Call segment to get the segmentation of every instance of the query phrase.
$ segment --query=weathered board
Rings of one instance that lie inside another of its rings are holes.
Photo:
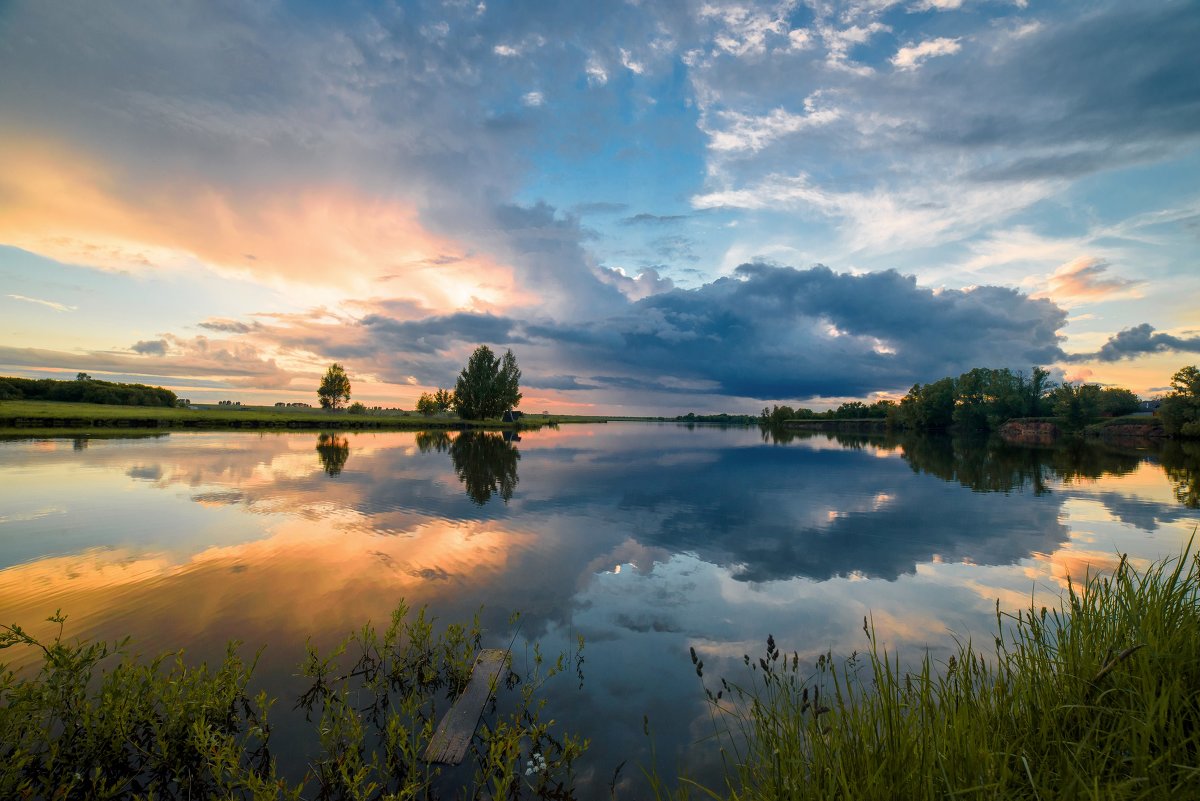
[[[507,677],[507,651],[499,649],[484,649],[478,654],[466,688],[440,722],[424,756],[425,761],[457,765],[464,759],[485,705],[496,689]]]

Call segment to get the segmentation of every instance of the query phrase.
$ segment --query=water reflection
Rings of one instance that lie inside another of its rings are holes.
[[[464,486],[467,494],[478,506],[484,506],[495,493],[507,504],[512,498],[518,482],[517,463],[521,457],[513,442],[513,432],[500,433],[477,431],[465,431],[458,434],[450,444],[448,450],[456,474]]]
[[[321,432],[318,437],[316,448],[321,465],[327,475],[336,476],[341,473],[349,457],[350,447],[346,437],[335,433],[327,433]]]
[[[94,440],[77,452],[71,439],[0,443],[0,607],[13,622],[38,621],[62,606],[88,636],[134,635],[145,652],[186,644],[192,654],[217,653],[229,637],[270,645],[259,664],[262,677],[283,697],[306,636],[327,644],[368,619],[383,620],[399,598],[431,605],[443,621],[468,619],[482,603],[486,628],[504,632],[510,611],[523,612],[523,635],[543,639],[582,633],[589,643],[587,692],[562,690],[571,715],[594,737],[592,778],[602,798],[620,760],[640,760],[642,713],[651,714],[665,766],[688,761],[702,710],[688,681],[687,647],[702,647],[714,669],[755,649],[766,632],[803,651],[858,649],[862,615],[871,614],[889,646],[938,649],[947,632],[988,632],[997,596],[1008,609],[1028,603],[1031,589],[1054,592],[1067,577],[1108,564],[1116,550],[1149,559],[1175,551],[1194,525],[1200,448],[1195,443],[1143,449],[1097,445],[1025,448],[989,441],[800,433],[764,443],[757,429],[610,424],[528,432],[518,444],[492,432],[343,433],[314,438],[312,434],[187,433],[158,440]]]
[[[1163,446],[1160,457],[1166,475],[1173,485],[1175,496],[1182,505],[1194,509],[1200,507],[1200,442],[1186,442],[1170,441]]]

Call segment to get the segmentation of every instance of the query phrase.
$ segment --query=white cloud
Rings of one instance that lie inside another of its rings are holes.
[[[792,175],[771,174],[752,187],[725,188],[692,197],[692,206],[701,209],[724,208],[810,211],[838,220],[844,246],[849,252],[888,253],[895,249],[918,246],[927,247],[963,238],[986,228],[1050,194],[1054,186],[1046,182],[1027,182],[1018,187],[979,186],[965,187],[952,179],[936,180],[932,177],[921,183],[894,189],[882,186],[866,191],[836,191],[816,185],[806,173]]]
[[[644,73],[645,69],[643,64],[634,60],[631,54],[628,50],[621,48],[620,50],[621,62],[623,66],[632,72],[639,75]]]
[[[876,34],[891,31],[890,26],[874,21],[866,25],[855,25],[840,29],[828,26],[820,27],[819,32],[827,50],[826,65],[831,68],[862,75],[869,75],[874,71],[868,66],[849,62],[849,52],[852,47],[865,44]]]
[[[522,96],[522,104],[528,107],[539,107],[544,105],[545,99],[543,93],[539,91],[531,91]]]
[[[958,39],[939,37],[914,45],[902,47],[890,61],[897,70],[915,70],[927,59],[940,56],[949,55],[959,52],[961,48]]]
[[[521,48],[505,44],[495,45],[493,52],[497,55],[503,57],[517,57],[521,55]]]
[[[766,51],[769,35],[789,37],[789,27],[783,15],[786,5],[772,12],[756,10],[741,5],[719,6],[708,4],[701,8],[699,15],[702,20],[715,20],[723,26],[713,35],[713,42],[719,50],[738,57],[760,55]]]
[[[813,37],[811,31],[804,29],[792,29],[788,35],[791,50],[800,50],[807,49],[813,46]]]
[[[585,68],[585,72],[587,77],[587,82],[589,86],[604,86],[608,81],[608,74],[602,63],[593,57],[588,62]]]
[[[7,297],[20,301],[45,306],[58,312],[73,311],[78,308],[57,302],[15,294],[8,294]]]
[[[729,126],[721,130],[709,130],[710,148],[716,151],[732,152],[743,151],[757,152],[775,140],[808,128],[827,124],[837,120],[841,114],[837,108],[821,109],[816,106],[817,93],[805,99],[806,114],[793,114],[780,107],[761,117],[734,112],[720,112],[716,115]]]
[[[964,0],[921,0],[913,6],[912,10],[917,11],[940,10],[938,11],[955,10],[962,7]]]

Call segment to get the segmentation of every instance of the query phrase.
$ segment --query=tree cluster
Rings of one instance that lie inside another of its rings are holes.
[[[416,411],[425,416],[431,416],[450,411],[454,406],[454,392],[439,388],[433,393],[422,393],[416,404]]]
[[[48,379],[30,379],[14,377],[0,377],[0,400],[42,400],[135,406],[174,407],[178,396],[168,389],[140,384],[116,383],[93,379],[85,373],[79,373],[75,381],[63,381]]]
[[[1035,366],[1030,375],[1006,369],[975,368],[955,378],[948,377],[926,384],[914,385],[901,401],[881,400],[868,404],[858,401],[849,401],[832,410],[819,412],[804,408],[794,409],[787,405],[763,409],[759,417],[761,425],[777,426],[789,420],[820,420],[875,419],[886,420],[890,427],[925,431],[936,430],[989,431],[1012,419],[1054,415],[1060,417],[1068,429],[1078,429],[1098,417],[1131,414],[1140,408],[1140,399],[1128,389],[1087,384],[1053,384],[1046,370]],[[1185,401],[1173,401],[1172,409],[1185,407]]]
[[[1158,413],[1167,434],[1175,436],[1200,437],[1200,370],[1195,366],[1187,366],[1176,372],[1171,380],[1172,392],[1162,400]]]
[[[481,345],[472,354],[457,380],[453,394],[452,405],[457,414],[463,419],[476,420],[495,418],[519,406],[522,396],[519,387],[521,372],[512,351],[508,350],[503,357],[497,358],[488,346]]]

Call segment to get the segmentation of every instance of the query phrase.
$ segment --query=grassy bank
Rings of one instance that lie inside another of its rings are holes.
[[[470,421],[444,417],[428,417],[413,413],[379,413],[351,414],[343,410],[334,412],[317,409],[276,409],[272,407],[173,408],[109,405],[65,402],[17,400],[0,402],[0,428],[84,430],[98,428],[225,429],[365,429],[414,430],[474,428],[512,428],[513,424],[496,420]],[[547,415],[525,415],[518,425],[525,430],[549,424],[583,422],[604,422],[607,418]]]
[[[928,656],[914,672],[903,671],[896,656],[880,650],[866,619],[867,653],[840,662],[827,654],[811,668],[779,650],[772,639],[761,659],[746,658],[748,680],[739,685],[726,680],[706,690],[727,769],[726,786],[701,791],[686,782],[672,792],[655,779],[658,798],[698,795],[744,799],[1178,799],[1200,797],[1200,559],[1189,554],[1139,570],[1124,560],[1113,576],[1094,576],[1081,586],[1071,586],[1058,609],[1032,608],[1013,616],[997,611],[996,658],[985,656],[964,642],[946,665],[934,666]]]

